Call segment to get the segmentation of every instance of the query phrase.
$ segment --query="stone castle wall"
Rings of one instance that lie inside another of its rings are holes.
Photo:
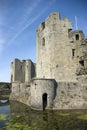
[[[49,79],[33,79],[30,84],[21,83],[17,82],[14,82],[12,85],[12,92],[9,99],[19,101],[31,107],[32,109],[37,110],[43,110],[43,95],[46,94],[47,94],[47,104],[46,109],[86,109],[87,107],[87,83],[82,85],[77,82],[59,82],[56,84],[55,80]]]
[[[11,72],[12,92],[10,98],[11,99],[19,101],[26,104],[31,107],[31,108],[40,110],[47,109],[73,109],[86,108],[87,106],[87,53],[87,40],[84,35],[84,33],[80,30],[71,31],[72,29],[72,25],[71,23],[66,17],[62,19],[60,18],[60,14],[56,12],[54,12],[44,21],[46,22],[41,23],[37,29],[37,61],[36,65],[30,60],[25,60],[21,61],[17,59],[14,60],[11,65]]]
[[[35,64],[30,60],[26,60],[20,61],[19,59],[15,59],[11,64],[11,82],[19,81],[20,82],[24,82],[22,83],[26,82],[30,82],[30,80],[34,77],[35,77],[36,74],[35,69]]]
[[[75,73],[77,65],[76,63],[76,59],[73,60],[72,57],[72,46],[70,42],[69,33],[72,28],[72,25],[70,21],[66,18],[60,19],[60,17],[59,13],[52,13],[45,21],[44,23],[40,24],[40,25],[37,30],[37,67],[36,69],[37,73],[37,77],[46,78],[53,78],[57,80],[58,81],[67,81],[76,80],[76,76]]]
[[[31,108],[39,110],[43,110],[44,101],[43,96],[45,95],[48,97],[44,97],[48,99],[45,99],[45,104],[47,101],[47,105],[46,108],[49,109],[47,108],[52,108],[53,106],[53,100],[55,99],[56,95],[56,87],[57,87],[54,79],[41,79],[35,78],[37,79],[33,79],[31,82]]]
[[[30,84],[27,84],[19,82],[16,82],[12,83],[12,91],[10,96],[10,100],[13,100],[21,102],[29,106],[30,106]]]

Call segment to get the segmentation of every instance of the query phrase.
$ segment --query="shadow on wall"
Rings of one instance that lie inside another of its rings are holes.
[[[31,75],[32,79],[34,77],[36,77],[36,69],[35,68],[36,64],[34,63],[33,62],[31,68],[32,72],[31,70]]]
[[[48,96],[50,96],[46,93],[45,92],[42,96],[42,100],[43,108],[43,112],[46,108],[48,103]],[[51,105],[49,106],[52,107],[53,107],[53,102],[57,94],[56,90],[57,92],[56,88],[57,90],[57,83],[54,79],[54,84],[55,88],[54,86],[53,99],[51,100],[53,100]]]

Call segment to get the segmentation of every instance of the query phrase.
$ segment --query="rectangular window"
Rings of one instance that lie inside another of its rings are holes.
[[[75,49],[72,49],[72,60],[75,56]]]
[[[79,36],[80,35],[76,34],[76,40],[79,40]]]
[[[45,38],[43,38],[42,41],[42,46],[45,46]]]

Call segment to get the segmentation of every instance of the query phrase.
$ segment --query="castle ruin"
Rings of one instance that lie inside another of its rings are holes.
[[[53,109],[78,109],[87,108],[87,37],[86,39],[82,30],[78,30],[72,31],[72,25],[70,21],[65,17],[61,20],[60,15],[58,12],[53,12],[55,13],[50,14],[48,18],[42,23],[39,26],[36,31],[37,36],[36,39],[37,49],[36,47],[37,52],[36,57],[37,55],[37,59],[36,64],[34,63],[30,60],[26,60],[20,61],[19,59],[15,59],[11,64],[11,75],[12,91],[10,97],[11,100],[16,100],[26,104],[31,107],[31,108],[36,110]]]

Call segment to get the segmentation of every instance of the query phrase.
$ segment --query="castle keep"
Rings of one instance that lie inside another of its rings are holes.
[[[36,31],[37,37],[36,41],[37,47],[37,52],[36,57],[37,55],[37,60],[36,64],[34,63],[30,60],[26,60],[20,61],[19,59],[15,59],[11,64],[11,75],[12,91],[10,97],[11,100],[16,100],[26,104],[31,107],[31,108],[36,110],[53,109],[72,109],[87,108],[87,39],[86,39],[82,30],[78,30],[72,31],[72,25],[70,21],[65,17],[62,19],[60,18],[60,14],[56,12],[53,12],[55,13],[50,14],[48,18],[42,23],[39,26]]]

